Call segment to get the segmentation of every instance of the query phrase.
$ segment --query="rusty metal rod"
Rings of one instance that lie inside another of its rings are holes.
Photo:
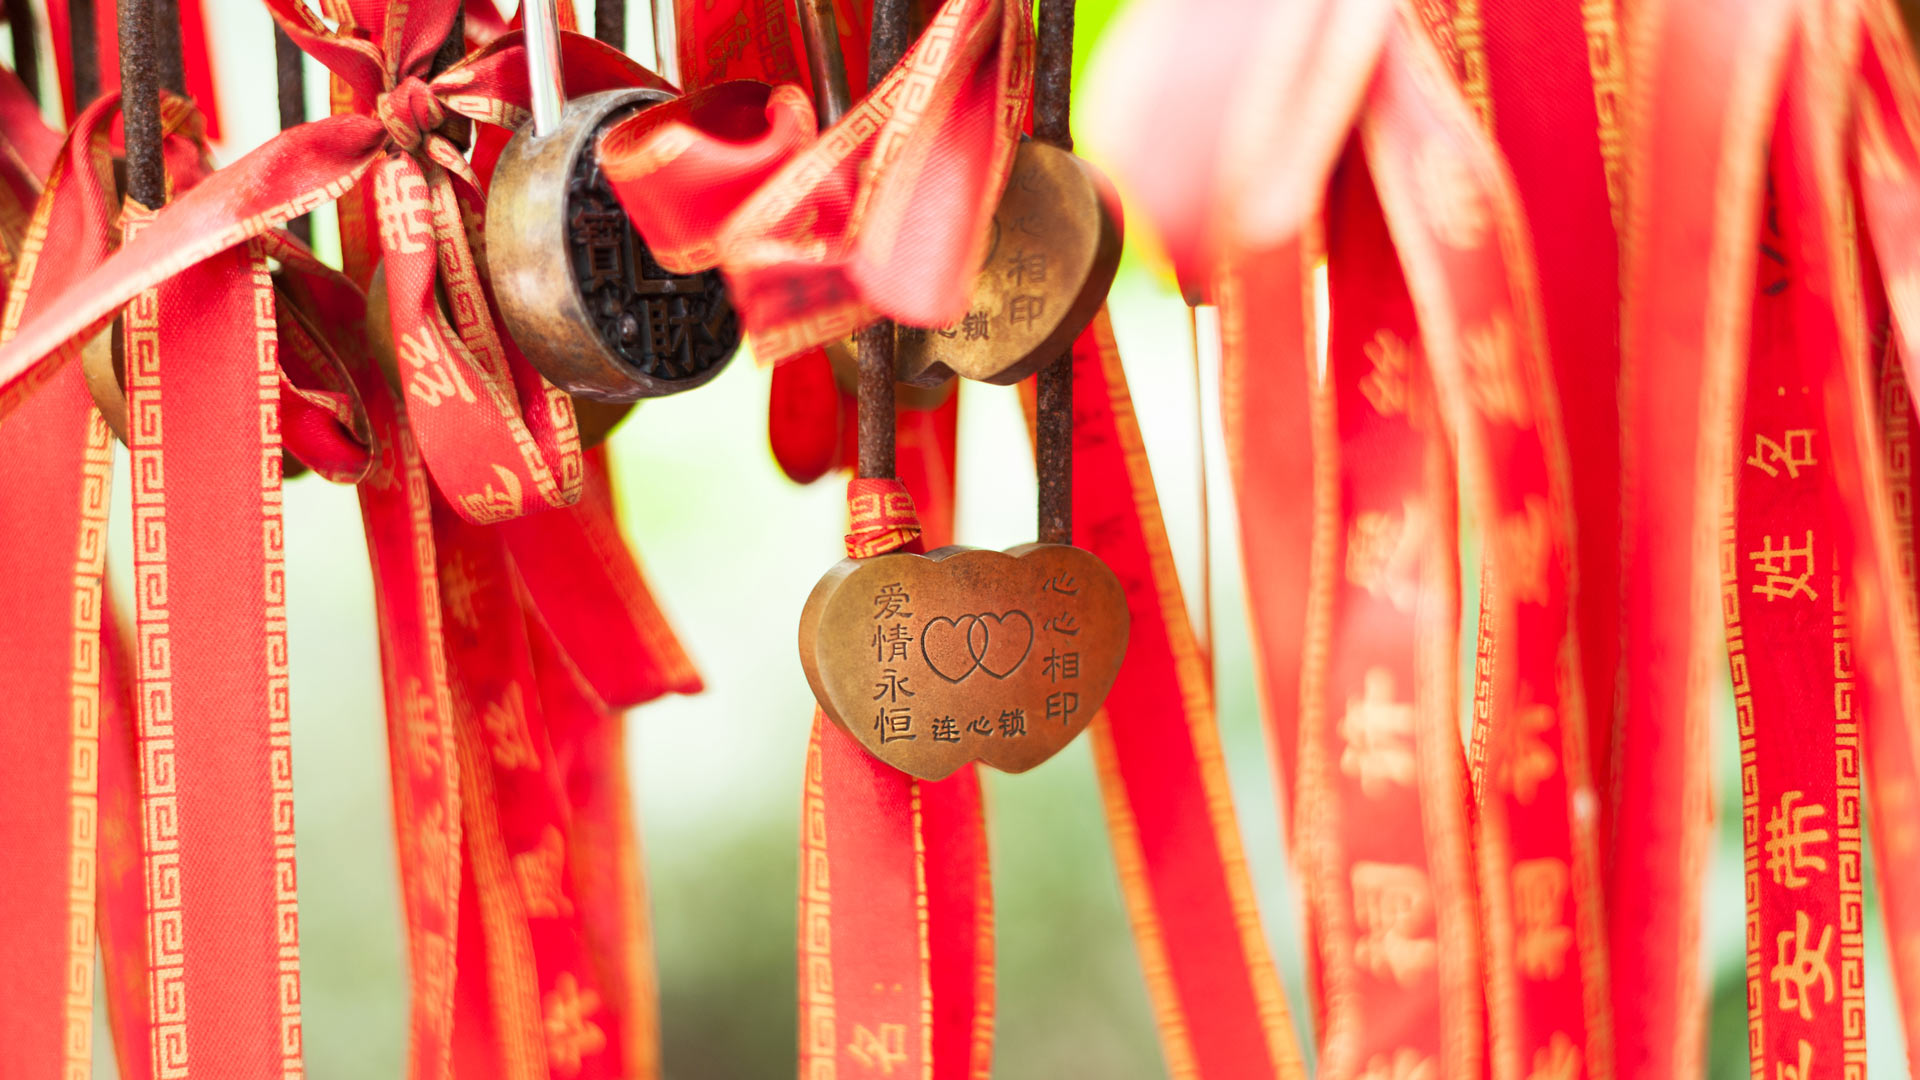
[[[162,150],[159,106],[160,68],[154,24],[155,19],[154,0],[117,0],[117,10],[126,155],[127,196],[150,209],[158,209],[166,200],[166,176]]]
[[[69,37],[75,112],[82,110],[99,95],[98,51],[94,0],[69,0]]]
[[[858,337],[859,476],[891,478],[896,472],[895,323],[883,320],[861,330]],[[907,47],[908,0],[875,0],[869,41],[868,90],[899,62]],[[828,23],[833,18],[830,5],[824,5]],[[839,85],[845,86],[844,62]]]
[[[186,96],[183,47],[181,35],[181,18],[177,0],[155,0],[153,31],[156,48],[155,56],[159,65],[158,76],[161,87],[181,96]],[[202,103],[203,107],[212,107],[210,103]]]
[[[594,36],[599,41],[625,53],[627,39],[626,0],[594,0]]]
[[[1042,543],[1072,544],[1073,532],[1073,367],[1070,350],[1040,370],[1036,377],[1036,443],[1038,494],[1038,534]],[[1071,149],[1070,116],[1074,0],[1040,0],[1033,110],[1033,137],[1065,149]]]
[[[276,22],[274,29],[278,106],[280,128],[283,132],[306,122],[304,70],[304,53]],[[287,221],[286,228],[303,243],[311,244],[312,224],[309,216],[304,215]]]
[[[37,103],[40,97],[37,28],[31,0],[4,0],[11,33],[14,71]]]

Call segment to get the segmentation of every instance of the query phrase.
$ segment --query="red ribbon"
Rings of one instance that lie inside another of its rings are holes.
[[[601,167],[662,265],[683,272],[719,265],[760,359],[775,362],[836,339],[881,316],[920,326],[946,325],[963,315],[1027,109],[1032,73],[1032,24],[1024,0],[948,0],[902,61],[831,129],[817,137],[812,107],[800,89],[717,84],[639,115],[608,132],[601,143]]]

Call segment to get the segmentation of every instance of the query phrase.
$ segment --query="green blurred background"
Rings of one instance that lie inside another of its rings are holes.
[[[792,626],[810,585],[840,556],[844,489],[834,479],[800,489],[781,477],[765,447],[767,372],[742,359],[700,392],[645,404],[611,440],[624,516],[661,600],[707,678],[706,694],[649,705],[631,715],[630,755],[659,948],[666,1074],[676,1080],[753,1080],[792,1075],[795,1050],[794,931],[799,785],[812,701],[796,660]],[[306,1062],[314,1080],[401,1076],[405,1051],[404,969],[370,582],[354,492],[310,476],[289,483],[286,498]],[[1091,762],[1083,739],[1047,765],[1017,778],[986,771],[997,923],[996,1076],[1140,1080],[1165,1074],[1109,851]],[[1188,315],[1162,268],[1134,242],[1113,292],[1112,311],[1187,597],[1202,596],[1202,446],[1211,496],[1211,580],[1221,733],[1263,919],[1305,1045],[1298,911],[1284,856],[1251,668],[1233,520],[1208,364],[1198,394],[1208,405],[1202,441]],[[1013,389],[963,384],[958,531],[961,542],[999,548],[1032,539],[1033,478],[1027,438]],[[1746,1076],[1739,787],[1730,707],[1715,728],[1718,828],[1701,959],[1712,981],[1711,1062],[1714,1077]],[[268,18],[258,0],[208,0],[227,133],[220,159],[231,160],[271,135],[277,122],[272,93],[273,77]],[[1903,1061],[1875,895],[1869,885],[1869,1052],[1874,1071],[1899,1071]],[[1084,62],[1121,2],[1080,0],[1077,55]],[[112,573],[126,596],[125,507],[113,534]],[[325,113],[324,76],[309,61],[309,115]],[[648,55],[646,7],[632,3],[633,52]],[[114,1076],[105,1028],[99,1030],[95,1076]],[[123,458],[115,495],[127,497]]]

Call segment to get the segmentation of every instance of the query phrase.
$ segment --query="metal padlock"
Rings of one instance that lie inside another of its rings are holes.
[[[899,328],[896,346],[897,377],[916,386],[934,386],[954,376],[1003,385],[1017,383],[1065,353],[1103,305],[1119,264],[1123,229],[1110,208],[1111,193],[1101,176],[1069,151],[1035,139],[1023,139],[994,217],[987,255],[975,280],[969,310],[957,323],[941,328]]]
[[[708,382],[736,354],[742,337],[739,323],[717,270],[679,276],[658,266],[598,168],[596,149],[600,134],[632,113],[670,99],[663,91],[640,88],[598,92],[566,101],[561,74],[558,20],[553,0],[530,0],[524,9],[533,119],[510,140],[496,167],[487,205],[487,261],[499,309],[514,342],[549,381],[575,395],[605,402],[624,402],[682,392]]]

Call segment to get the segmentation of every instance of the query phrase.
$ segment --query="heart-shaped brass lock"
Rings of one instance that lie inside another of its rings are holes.
[[[1064,354],[1104,303],[1118,265],[1122,244],[1121,227],[1110,210],[1105,182],[1084,162],[1064,149],[1028,139],[1019,145],[1008,182],[994,216],[987,258],[975,280],[970,310],[957,324],[935,329],[900,328],[896,345],[899,378],[916,385],[933,386],[955,376],[1004,385],[1018,382]]]
[[[1130,626],[1125,597],[1117,577],[1094,555],[1069,545],[1034,543],[1005,551],[944,547],[927,556],[900,553],[842,562],[823,578],[807,600],[800,623],[800,658],[816,697],[829,717],[884,762],[921,779],[940,780],[970,760],[1020,773],[1044,761],[1072,740],[1098,710],[1120,669]]]

